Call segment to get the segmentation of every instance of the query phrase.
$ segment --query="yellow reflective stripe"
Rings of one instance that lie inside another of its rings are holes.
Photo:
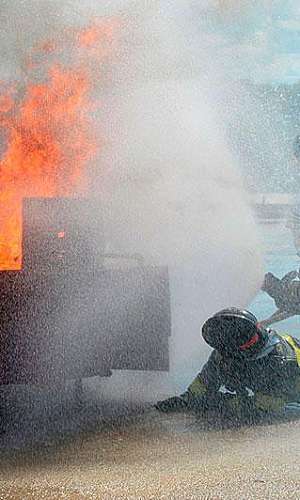
[[[196,397],[205,394],[206,390],[206,386],[205,385],[199,376],[197,376],[193,381],[188,388],[188,392],[189,392]]]
[[[294,350],[295,352],[298,366],[300,367],[300,348],[296,343],[292,337],[288,335],[281,335],[290,345]]]
[[[281,397],[277,397],[269,395],[262,393],[256,393],[255,398],[255,404],[256,408],[265,411],[278,411],[282,409],[286,402],[285,398]]]

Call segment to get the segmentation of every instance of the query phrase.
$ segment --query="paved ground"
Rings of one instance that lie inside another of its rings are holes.
[[[15,408],[15,413],[6,431],[0,438],[0,499],[83,499],[87,498],[108,499],[272,499],[280,498],[300,499],[300,421],[247,428],[224,430],[208,430],[197,424],[193,417],[182,415],[162,416],[152,411],[142,413],[139,407],[125,408],[124,404],[108,403],[100,405],[89,400],[81,410],[68,403],[62,408],[58,405],[37,411],[37,405]]]

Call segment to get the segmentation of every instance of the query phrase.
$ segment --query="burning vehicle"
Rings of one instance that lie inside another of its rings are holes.
[[[141,256],[105,254],[107,236],[93,205],[89,169],[98,160],[104,141],[93,120],[99,106],[97,90],[100,80],[102,85],[113,57],[120,23],[117,18],[102,18],[86,26],[62,31],[59,45],[56,40],[44,39],[30,49],[24,61],[26,81],[2,81],[0,92],[0,127],[1,131],[0,188],[0,385],[23,384],[63,385],[66,380],[94,376],[109,376],[112,370],[168,370],[168,337],[170,333],[170,314],[168,272],[166,268],[146,266]]]
[[[63,386],[68,379],[78,380],[86,377],[111,375],[111,370],[168,370],[168,338],[170,334],[170,300],[167,268],[146,266],[139,255],[105,254],[104,235],[102,235],[102,244],[97,246],[99,225],[95,224],[92,214],[94,209],[92,201],[81,198],[31,198],[23,200],[22,248],[22,268],[18,270],[4,270],[0,272],[1,299],[0,304],[0,384],[33,384]]]

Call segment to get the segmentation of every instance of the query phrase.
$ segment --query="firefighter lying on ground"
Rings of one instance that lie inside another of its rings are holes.
[[[260,322],[261,326],[268,326],[272,324],[286,319],[295,315],[300,315],[300,281],[295,280],[300,274],[296,271],[291,271],[281,279],[278,278],[271,273],[270,272],[265,275],[264,281],[261,289],[274,299],[277,310],[270,317]]]
[[[155,405],[156,409],[165,412],[169,412],[181,410],[191,410],[200,414],[212,412],[228,418],[249,418],[276,414],[282,411],[286,403],[297,401],[300,391],[300,346],[294,337],[287,335],[280,335],[274,331],[261,326],[257,322],[257,318],[250,312],[233,308],[228,308],[217,313],[206,321],[202,329],[203,338],[214,349],[202,370],[183,394],[160,401]]]

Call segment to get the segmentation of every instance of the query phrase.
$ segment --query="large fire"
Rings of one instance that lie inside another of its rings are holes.
[[[94,82],[92,66],[101,67],[101,63],[111,55],[117,23],[114,19],[98,21],[80,30],[67,30],[59,43],[55,41],[45,41],[34,50],[27,61],[27,81],[11,84],[1,82],[2,89],[0,97],[0,125],[2,132],[0,171],[0,270],[16,270],[22,267],[22,220],[21,216],[22,198],[27,197],[46,197],[71,196],[85,193],[88,189],[87,166],[99,151],[99,140],[93,132],[92,113],[95,109],[95,101],[92,96]]]

